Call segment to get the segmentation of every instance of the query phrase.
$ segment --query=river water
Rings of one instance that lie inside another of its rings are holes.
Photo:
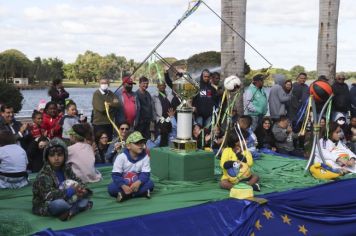
[[[91,112],[92,108],[92,98],[93,94],[98,88],[66,88],[66,91],[70,94],[69,98],[73,100],[77,105],[78,111],[90,117]],[[47,102],[50,101],[50,97],[48,95],[48,90],[44,89],[40,90],[20,90],[24,97],[23,102],[22,110],[15,117],[31,117],[33,110],[37,108],[38,104],[41,99],[45,99]],[[152,95],[156,93],[157,89],[156,86],[149,86],[148,90]],[[133,87],[134,92],[138,89],[137,85]],[[111,88],[112,91],[115,91],[116,88]]]

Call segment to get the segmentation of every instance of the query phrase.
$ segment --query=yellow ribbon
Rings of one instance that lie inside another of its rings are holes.
[[[222,110],[223,104],[225,100],[227,92],[226,88],[224,91],[220,105],[219,111],[218,115],[216,119],[215,125],[216,127],[219,123]]]
[[[307,107],[306,114],[304,121],[302,125],[302,127],[299,133],[300,136],[302,136],[306,133],[305,132],[307,125],[309,117],[312,104],[312,98],[314,97],[310,96],[309,99]],[[317,114],[312,114],[315,115]]]
[[[104,103],[105,107],[106,114],[109,120],[113,127],[116,131],[119,137],[120,141],[121,143],[122,141],[123,140],[120,132],[119,129],[113,121],[110,116],[109,111],[110,106],[108,102],[105,101]]]

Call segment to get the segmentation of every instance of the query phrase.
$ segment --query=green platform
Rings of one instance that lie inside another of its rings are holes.
[[[150,153],[151,159],[151,173],[161,179],[164,179],[178,181],[197,181],[206,179],[210,178],[214,178],[214,154],[210,152],[199,150],[191,152],[178,152],[174,151],[167,147],[157,148],[152,149]]]

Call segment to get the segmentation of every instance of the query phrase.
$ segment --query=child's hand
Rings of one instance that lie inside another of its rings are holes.
[[[347,162],[347,166],[352,167],[356,166],[355,165],[355,159],[351,158],[353,159],[348,160]]]
[[[117,153],[120,149],[121,151],[122,145],[122,143],[120,142],[118,142],[114,144],[114,148]]]
[[[342,158],[338,158],[336,161],[340,166],[344,166],[348,165],[348,161]]]
[[[287,131],[288,134],[292,132],[292,127],[290,126],[288,126]]]
[[[205,136],[205,141],[208,142],[211,138],[211,134],[209,134]]]
[[[92,147],[93,151],[95,152],[97,150],[97,146],[95,142],[93,142]]]
[[[235,153],[240,153],[241,152],[241,148],[238,144],[234,149]]]
[[[175,110],[173,108],[169,108],[167,113],[169,117],[174,117],[175,113]]]
[[[121,185],[123,186],[121,187],[126,195],[132,194],[132,190],[129,186],[125,185]]]
[[[79,186],[77,187],[76,188],[76,194],[78,198],[82,198],[87,192],[87,190],[86,189]]]
[[[141,184],[141,182],[142,181],[138,180],[132,184],[131,187],[130,187],[133,192],[137,192]]]
[[[21,133],[21,134],[25,134],[23,133],[28,129],[29,125],[30,124],[26,123],[22,125],[19,130]]]

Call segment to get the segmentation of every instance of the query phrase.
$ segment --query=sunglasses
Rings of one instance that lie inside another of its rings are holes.
[[[120,128],[120,130],[127,130],[128,132],[129,128]]]

